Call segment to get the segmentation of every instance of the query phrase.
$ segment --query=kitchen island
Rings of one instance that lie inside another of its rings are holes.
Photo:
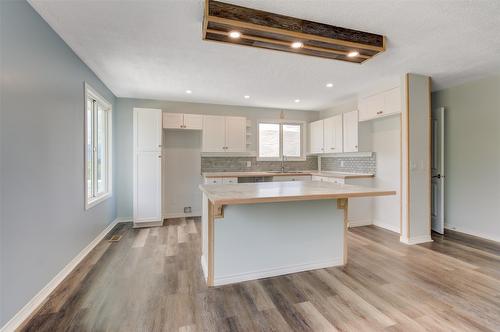
[[[347,263],[347,207],[349,198],[395,195],[394,191],[360,186],[314,181],[300,181],[296,182],[279,182],[199,185],[203,195],[202,235],[202,253],[201,262],[207,284],[213,286],[321,268],[343,265]]]

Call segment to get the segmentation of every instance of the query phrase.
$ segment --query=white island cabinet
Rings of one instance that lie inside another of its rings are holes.
[[[316,181],[299,181],[295,182],[279,182],[200,185],[203,195],[202,230],[202,251],[201,264],[208,286],[215,286],[321,268],[343,265],[347,263],[347,246],[346,237],[348,200],[352,197],[366,197],[394,195],[394,191]]]

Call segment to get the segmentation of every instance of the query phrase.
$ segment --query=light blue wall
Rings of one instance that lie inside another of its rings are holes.
[[[116,216],[115,200],[116,194],[110,199],[87,211],[84,210],[84,163],[83,159],[84,81],[90,83],[101,95],[114,104],[117,100],[112,93],[25,1],[0,1],[1,21],[1,173],[1,294],[0,327],[4,324],[36,294],[68,263],[101,232]]]
[[[500,226],[499,222],[500,210],[500,75],[497,75],[432,93],[432,104],[433,108],[445,106],[445,223],[446,227],[459,231],[500,241]]]

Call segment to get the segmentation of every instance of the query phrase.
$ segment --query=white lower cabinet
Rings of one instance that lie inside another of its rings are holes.
[[[273,182],[277,182],[294,181],[311,181],[311,176],[309,175],[298,175],[296,176],[274,176],[273,178]]]
[[[204,181],[205,184],[223,184],[223,178],[205,178]]]
[[[237,184],[238,182],[238,178],[236,177],[231,177],[229,178],[223,178],[223,184]]]

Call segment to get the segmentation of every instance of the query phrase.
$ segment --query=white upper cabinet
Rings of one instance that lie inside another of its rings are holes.
[[[384,95],[384,102],[385,102],[384,106],[383,115],[388,115],[392,114],[401,113],[402,109],[402,101],[400,89],[401,88],[397,87],[387,91]]]
[[[202,152],[246,152],[246,118],[242,117],[230,117],[206,115],[203,118],[203,143]]]
[[[225,142],[226,152],[246,152],[246,118],[242,117],[225,117],[225,131],[226,137]]]
[[[322,120],[309,123],[309,143],[310,147],[309,152],[313,154],[324,153],[324,121]]]
[[[342,114],[334,116],[324,120],[323,130],[324,134],[324,153],[338,153],[343,152],[343,118]]]
[[[225,132],[226,128],[225,123],[225,116],[213,116],[205,115],[203,118],[203,134],[202,136],[203,146],[202,148],[203,152],[225,152],[225,139],[226,137]]]
[[[343,152],[358,152],[358,111],[348,112],[343,114]]]
[[[359,121],[365,121],[388,115],[396,114],[401,112],[401,91],[399,86],[394,88],[365,98],[360,99],[358,102],[359,117]]]
[[[163,128],[170,129],[182,129],[201,130],[203,125],[203,115],[193,114],[171,113],[163,113]]]

